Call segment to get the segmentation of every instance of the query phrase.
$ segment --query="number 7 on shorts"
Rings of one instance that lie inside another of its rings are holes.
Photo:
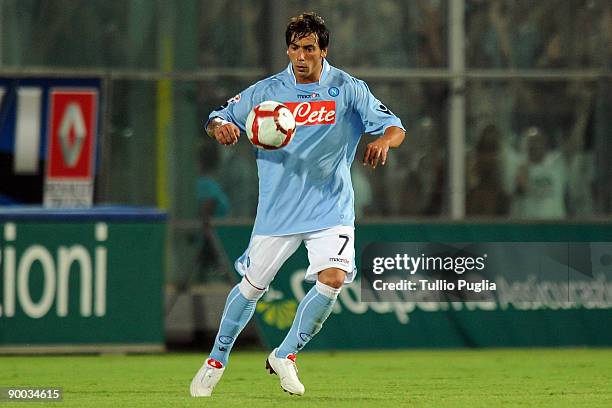
[[[348,235],[344,235],[343,234],[339,235],[339,238],[344,239],[344,242],[339,252],[338,251],[338,255],[341,255],[350,239]]]

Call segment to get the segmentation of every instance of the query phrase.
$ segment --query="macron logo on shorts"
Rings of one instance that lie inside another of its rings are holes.
[[[306,125],[304,126],[315,125],[330,125],[335,123],[336,115],[336,101],[330,101],[293,102],[287,102],[283,103],[292,111],[297,126]]]
[[[348,265],[350,260],[342,258],[330,257],[329,260],[331,262],[336,262],[343,263]]]

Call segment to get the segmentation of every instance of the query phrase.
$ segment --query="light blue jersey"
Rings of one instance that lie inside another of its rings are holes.
[[[244,132],[247,117],[252,108],[263,101],[272,100],[286,104],[294,114],[298,126],[293,139],[285,148],[278,150],[255,149],[259,180],[259,200],[253,235],[287,235],[314,231],[341,225],[354,226],[354,195],[351,182],[350,169],[361,134],[382,135],[389,126],[403,127],[401,121],[372,94],[365,83],[334,67],[324,61],[322,74],[319,83],[297,84],[291,64],[282,72],[255,83],[209,115],[209,120],[216,117],[232,122]]]

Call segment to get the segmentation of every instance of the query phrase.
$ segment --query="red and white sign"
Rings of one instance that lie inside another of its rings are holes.
[[[330,125],[335,123],[336,113],[336,101],[311,101],[309,102],[285,102],[284,104],[291,110],[296,121],[296,126],[307,125]]]
[[[50,94],[48,150],[46,179],[92,179],[94,167],[95,142],[98,106],[98,95],[97,90],[52,90]]]
[[[75,205],[80,206],[91,205],[92,200],[97,128],[98,98],[98,91],[94,89],[51,89],[49,99],[47,166],[45,188],[45,204],[51,206]]]

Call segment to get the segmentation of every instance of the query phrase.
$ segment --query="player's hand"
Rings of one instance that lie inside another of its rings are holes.
[[[231,145],[235,144],[240,136],[240,131],[238,127],[232,123],[227,123],[214,128],[214,138],[220,143],[224,145]]]
[[[374,141],[368,144],[364,156],[363,161],[363,165],[369,165],[375,169],[379,162],[383,165],[385,165],[390,144],[388,141],[383,138],[379,138]]]

